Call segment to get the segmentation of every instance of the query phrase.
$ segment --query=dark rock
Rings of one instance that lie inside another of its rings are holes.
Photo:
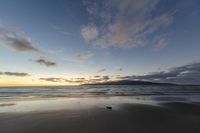
[[[111,111],[112,107],[110,106],[106,106],[106,109],[110,109]]]

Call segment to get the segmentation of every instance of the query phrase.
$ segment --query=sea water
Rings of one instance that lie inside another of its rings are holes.
[[[45,110],[63,109],[72,108],[77,108],[91,106],[91,105],[105,107],[103,106],[110,105],[115,106],[116,104],[127,103],[132,103],[153,104],[163,102],[200,102],[200,86],[177,86],[147,85],[91,85],[87,86],[56,86],[34,87],[0,87],[0,112],[18,112],[22,111]]]

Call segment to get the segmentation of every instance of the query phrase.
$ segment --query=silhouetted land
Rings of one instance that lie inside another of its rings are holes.
[[[98,83],[84,84],[82,85],[176,85],[178,84],[166,83],[159,83],[144,81],[138,81],[124,80],[120,80],[118,81],[111,81],[102,83]]]

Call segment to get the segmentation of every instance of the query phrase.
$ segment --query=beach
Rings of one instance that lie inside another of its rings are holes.
[[[198,103],[189,103],[175,102],[173,103],[167,103],[157,106],[141,104],[120,104],[118,108],[108,109],[101,107],[95,106],[87,107],[89,108],[70,109],[51,111],[38,111],[11,113],[0,113],[0,129],[1,133],[66,133],[162,133],[196,133],[200,132],[200,107]]]
[[[2,88],[0,90],[0,133],[196,133],[200,132],[200,95],[199,86],[195,87],[185,86],[99,86],[85,87],[81,86],[79,87],[24,87]]]

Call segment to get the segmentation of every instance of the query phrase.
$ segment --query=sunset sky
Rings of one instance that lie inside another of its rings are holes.
[[[91,82],[101,82],[124,79],[129,80],[143,80],[148,81],[193,84],[200,84],[200,0],[41,0],[0,0],[0,86],[19,85],[74,85]]]

